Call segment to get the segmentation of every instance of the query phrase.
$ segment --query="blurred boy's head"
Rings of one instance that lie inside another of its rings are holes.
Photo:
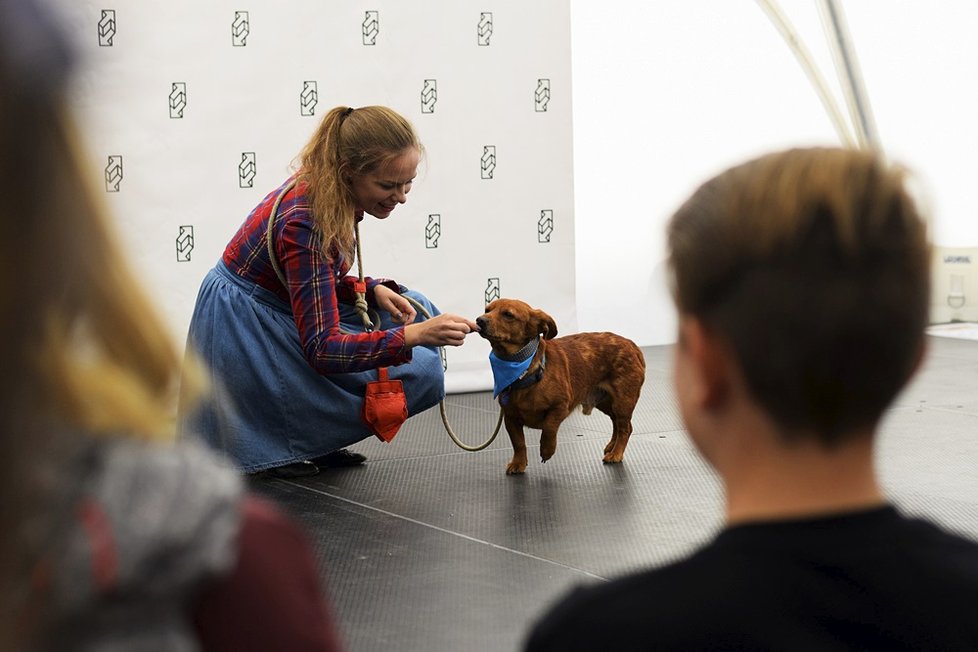
[[[767,155],[729,169],[703,184],[676,212],[667,228],[674,296],[681,317],[692,317],[727,346],[752,398],[787,437],[800,431],[815,433],[826,446],[842,443],[850,434],[873,427],[911,375],[921,355],[929,301],[929,250],[925,224],[905,187],[903,174],[872,152],[840,149],[796,149]]]

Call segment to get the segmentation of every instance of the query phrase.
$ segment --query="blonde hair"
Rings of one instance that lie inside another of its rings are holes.
[[[126,263],[125,255],[116,243],[90,179],[81,173],[81,148],[73,123],[60,109],[50,116],[49,130],[36,145],[45,168],[36,180],[44,186],[17,190],[34,198],[21,213],[6,216],[7,230],[20,229],[23,264],[6,269],[4,276],[17,278],[37,274],[28,284],[5,288],[3,301],[32,307],[12,314],[10,319],[30,320],[16,328],[17,341],[5,344],[21,348],[21,382],[34,387],[23,407],[54,426],[96,434],[113,434],[152,439],[168,439],[174,437],[177,394],[183,390],[188,400],[202,390],[202,376],[191,363],[185,369],[174,341]],[[37,266],[49,266],[36,273]]]
[[[332,256],[331,247],[348,260],[353,259],[354,239],[352,227],[355,206],[355,200],[349,180],[351,176],[370,173],[412,148],[423,154],[423,147],[411,123],[392,109],[382,106],[367,106],[362,108],[335,107],[324,116],[317,130],[300,154],[298,177],[308,185],[308,194],[314,226],[320,236],[327,256]]]
[[[0,246],[0,409],[0,552],[0,633],[1,649],[29,649],[29,642],[42,630],[47,596],[35,584],[35,573],[57,542],[86,479],[86,454],[96,436],[115,436],[168,441],[174,437],[177,393],[189,402],[203,390],[202,374],[182,364],[180,353],[149,300],[134,279],[113,236],[93,182],[85,175],[79,138],[58,87],[27,87],[0,62],[0,176],[0,217],[4,223]]]

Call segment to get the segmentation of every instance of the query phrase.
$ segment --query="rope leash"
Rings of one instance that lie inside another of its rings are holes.
[[[362,295],[358,287],[355,308],[360,314],[367,330],[371,330],[375,327],[367,312],[367,302],[365,296],[365,279],[363,271],[359,227],[359,222],[355,222],[355,238],[359,283],[363,288]],[[448,419],[444,399],[439,404],[441,417],[447,433],[454,443],[460,448],[469,452],[476,452],[484,449],[490,445],[497,436],[503,420],[503,412],[501,407],[496,425],[490,437],[483,443],[477,446],[470,446],[461,441],[452,428]],[[419,313],[430,319],[431,315],[421,303],[409,296],[402,295],[416,308]],[[438,347],[439,351],[443,353],[444,347]],[[379,315],[376,323],[379,327]]]
[[[359,221],[354,221],[356,256],[358,271],[358,281],[355,286],[356,297],[354,306],[363,321],[364,329],[369,332],[379,329],[380,319],[378,312],[370,310],[366,297],[366,284],[363,270],[359,228]],[[287,287],[286,279],[279,266],[274,252],[272,236],[274,223],[281,202],[285,195],[296,186],[297,180],[293,179],[276,198],[271,209],[266,235],[266,241],[269,258],[272,268],[282,284]],[[442,421],[451,440],[460,448],[469,452],[475,452],[485,449],[495,440],[503,421],[503,411],[501,406],[495,429],[485,442],[476,446],[470,446],[461,441],[450,425],[447,415],[444,398],[439,404]],[[403,295],[427,320],[432,317],[423,305],[411,297]],[[439,351],[444,354],[444,347],[438,346]],[[355,331],[344,330],[344,332],[351,334]]]
[[[496,437],[499,431],[503,421],[503,411],[501,406],[495,427],[489,438],[482,444],[475,446],[470,446],[461,441],[452,428],[449,422],[445,405],[444,398],[439,404],[441,417],[447,433],[453,442],[460,448],[469,452],[476,452],[484,449],[490,445]],[[427,318],[431,318],[431,316],[424,307],[417,301],[410,297],[404,296],[414,307]],[[438,347],[439,351],[443,351],[444,347]],[[356,237],[360,238],[358,232]]]

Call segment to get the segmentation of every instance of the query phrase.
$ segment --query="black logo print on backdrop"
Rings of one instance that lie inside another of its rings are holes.
[[[183,225],[179,227],[179,232],[176,241],[176,257],[178,262],[191,262],[191,253],[194,247],[194,231],[192,225]]]
[[[421,113],[434,113],[435,104],[437,101],[437,80],[433,79],[425,79],[423,88],[421,92]]]
[[[494,172],[496,165],[496,149],[494,145],[488,145],[484,147],[480,163],[482,179],[493,179]]]
[[[542,78],[544,79],[538,79],[538,83],[534,95],[534,108],[536,112],[546,112],[548,104],[550,100],[550,79]]]
[[[495,300],[500,298],[501,294],[500,289],[500,281],[498,277],[488,277],[487,287],[484,294],[485,304],[486,305]]]
[[[426,248],[437,248],[439,239],[441,234],[441,218],[440,214],[429,214],[427,224],[425,228],[425,244]]]
[[[169,95],[169,117],[172,119],[183,119],[184,113],[187,103],[186,82],[173,82],[171,86],[171,91]]]
[[[112,47],[114,37],[116,33],[116,14],[115,10],[101,10],[101,16],[98,25],[98,38],[100,47]]]
[[[305,116],[314,116],[316,106],[318,103],[318,85],[316,81],[304,81],[302,90],[300,94],[300,115]]]
[[[362,33],[363,45],[368,46],[376,45],[377,37],[379,33],[379,11],[373,10],[365,11],[365,17],[362,26]]]
[[[554,229],[553,209],[544,209],[540,211],[540,218],[538,222],[538,243],[549,243]]]
[[[254,180],[257,172],[256,161],[256,154],[253,152],[243,152],[238,168],[239,188],[254,188]]]
[[[490,38],[493,32],[493,16],[492,12],[482,12],[478,23],[477,32],[477,41],[479,46],[490,46]]]
[[[247,39],[250,34],[250,20],[248,11],[235,11],[235,15],[231,25],[232,46],[237,47],[245,47],[247,44]]]
[[[105,184],[107,192],[119,192],[121,182],[123,178],[123,157],[120,155],[109,155],[107,165],[104,170]]]

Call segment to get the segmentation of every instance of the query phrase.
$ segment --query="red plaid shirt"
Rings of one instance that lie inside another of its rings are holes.
[[[222,259],[230,271],[271,291],[290,304],[304,354],[312,367],[322,374],[352,372],[405,363],[411,360],[411,349],[406,346],[403,326],[369,333],[350,334],[341,331],[337,301],[353,304],[355,276],[346,276],[351,264],[331,248],[331,257],[324,255],[320,236],[314,231],[304,185],[300,183],[288,192],[280,203],[275,222],[273,240],[277,262],[288,284],[283,286],[270,263],[266,243],[266,231],[271,207],[287,182],[266,196],[251,213],[227,246]],[[367,278],[367,302],[375,306],[373,288],[381,283],[399,292],[399,286],[391,280]]]

